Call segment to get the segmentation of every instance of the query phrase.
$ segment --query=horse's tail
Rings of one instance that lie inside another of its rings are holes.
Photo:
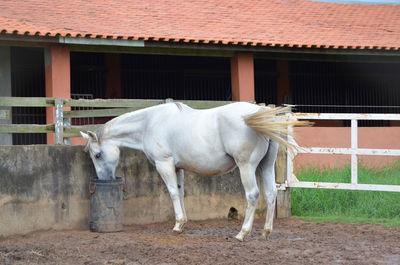
[[[308,121],[300,121],[294,118],[288,118],[286,114],[290,112],[290,106],[285,107],[267,108],[259,109],[259,111],[244,118],[245,123],[251,128],[256,131],[264,135],[277,142],[281,145],[287,148],[289,152],[294,152],[297,148],[296,144],[288,140],[288,136],[293,136],[288,129],[288,126],[312,126],[313,123]]]

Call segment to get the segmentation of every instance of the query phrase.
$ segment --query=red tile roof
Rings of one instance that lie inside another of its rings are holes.
[[[336,3],[316,2],[305,0],[175,0],[121,0],[117,1],[93,0],[80,1],[76,0],[61,1],[47,0],[0,0],[0,33],[5,34],[18,34],[48,36],[94,37],[192,42],[249,45],[316,47],[351,48],[363,49],[367,48],[400,50],[400,5],[391,5],[341,4]]]

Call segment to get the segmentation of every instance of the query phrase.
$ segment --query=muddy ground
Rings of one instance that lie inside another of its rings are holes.
[[[176,235],[172,232],[173,222],[145,225],[125,226],[123,232],[99,234],[88,231],[49,231],[37,232],[23,236],[16,236],[0,239],[0,264],[184,264],[400,264],[400,230],[378,226],[366,225],[357,226],[348,224],[319,224],[307,222],[297,219],[289,218],[276,220],[274,232],[267,241],[260,237],[263,225],[263,219],[256,220],[251,236],[243,243],[237,241],[234,237],[240,228],[241,222],[237,221],[214,220],[188,223],[183,234]]]

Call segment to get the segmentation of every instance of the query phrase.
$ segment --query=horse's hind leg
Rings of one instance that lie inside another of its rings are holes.
[[[254,215],[256,208],[259,196],[259,190],[257,185],[255,171],[256,167],[249,163],[241,164],[238,165],[240,172],[241,180],[244,188],[247,201],[247,207],[245,213],[245,218],[240,232],[235,236],[239,241],[243,241],[245,236],[249,235],[252,228],[254,217]]]
[[[184,171],[183,169],[179,169],[178,171],[177,169],[177,177],[179,194],[180,202],[182,210],[183,215],[183,219],[185,223],[187,222],[187,218],[185,209],[184,204]]]
[[[180,233],[183,231],[183,227],[186,221],[185,221],[180,199],[180,195],[177,180],[176,170],[172,159],[169,159],[165,161],[155,161],[156,168],[166,185],[170,195],[172,201],[176,219],[176,223],[173,229],[173,231]]]
[[[277,192],[275,178],[275,171],[274,166],[278,151],[279,147],[278,143],[270,140],[269,147],[267,153],[263,159],[260,164],[262,180],[263,184],[263,189],[265,194],[267,206],[266,221],[263,232],[262,237],[267,238],[272,231],[273,227],[273,222]]]

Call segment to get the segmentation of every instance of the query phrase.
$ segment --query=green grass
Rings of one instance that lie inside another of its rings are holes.
[[[313,220],[319,222],[327,222],[325,221],[364,224],[362,223],[379,224],[390,226],[400,227],[400,193],[394,192],[360,191],[316,189],[292,188],[291,201],[293,216],[309,220]],[[370,169],[360,166],[358,174],[359,183],[366,184],[385,184],[400,185],[400,161],[392,165],[379,169]],[[309,167],[296,174],[300,181],[335,182],[349,183],[351,178],[350,167],[346,167],[341,169],[322,169]]]
[[[318,216],[292,216],[295,218],[303,219],[303,220],[316,222],[317,223],[327,223],[325,222],[334,223],[343,223],[356,224],[358,225],[363,224],[367,224],[380,225],[386,227],[395,227],[400,228],[400,219],[382,218],[373,218],[361,217],[333,216],[322,216],[324,217]]]

